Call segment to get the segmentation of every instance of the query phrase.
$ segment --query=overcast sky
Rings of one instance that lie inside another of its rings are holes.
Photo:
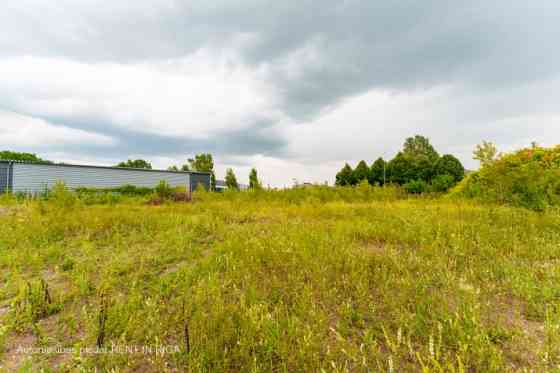
[[[34,152],[55,161],[110,165],[129,158],[145,158],[159,168],[182,163],[197,152],[213,153],[218,177],[223,177],[226,167],[233,167],[243,183],[251,166],[256,166],[265,184],[277,186],[290,185],[293,180],[332,183],[336,172],[347,162],[372,161],[381,155],[389,159],[400,149],[405,138],[417,134],[427,135],[440,153],[455,153],[468,168],[478,167],[471,157],[472,148],[483,140],[493,140],[503,152],[535,142],[545,145],[560,143],[560,0],[474,0],[464,1],[434,0],[293,0],[273,1],[243,0],[50,0],[2,0],[0,7],[0,149]]]

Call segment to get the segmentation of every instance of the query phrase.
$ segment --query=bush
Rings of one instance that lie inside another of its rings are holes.
[[[559,182],[560,178],[560,145],[553,148],[534,147],[520,150],[503,156],[497,160],[484,165],[480,171],[469,175],[453,189],[451,195],[504,204],[510,204],[535,210],[541,210],[554,206],[560,206]]]
[[[455,184],[455,179],[453,176],[449,175],[445,174],[447,175],[438,175],[433,178],[431,184],[430,191],[437,192],[445,192],[452,188]]]
[[[404,187],[405,191],[410,194],[420,194],[425,192],[428,190],[428,186],[426,182],[422,180],[414,180],[405,184]]]
[[[172,188],[169,185],[166,181],[163,180],[159,182],[159,183],[154,190],[157,195],[160,199],[165,200],[170,198],[173,192]]]
[[[58,206],[64,208],[70,208],[74,206],[78,200],[76,194],[69,190],[64,183],[59,181],[54,186],[48,193],[48,200],[52,201]]]

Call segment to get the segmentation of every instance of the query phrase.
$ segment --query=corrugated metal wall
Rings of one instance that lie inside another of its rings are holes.
[[[10,184],[9,173],[9,169],[10,167],[9,163],[4,163],[0,162],[0,193],[3,193],[9,190]]]
[[[13,192],[39,193],[52,188],[57,181],[63,181],[68,188],[74,189],[79,187],[100,188],[114,188],[126,185],[134,185],[138,187],[154,187],[162,180],[167,181],[171,187],[190,185],[190,174],[176,173],[161,171],[147,171],[124,169],[100,168],[96,167],[32,164],[14,163],[13,168]]]

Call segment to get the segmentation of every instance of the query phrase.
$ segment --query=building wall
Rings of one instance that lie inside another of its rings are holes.
[[[210,188],[210,175],[208,174],[200,174],[194,173],[190,175],[191,190],[194,191],[201,185],[207,190],[211,189]]]
[[[4,163],[0,162],[0,193],[3,193],[10,189],[10,184],[9,171],[10,167],[9,163]]]
[[[13,167],[13,192],[39,193],[53,187],[58,180],[64,182],[68,188],[73,189],[80,187],[99,188],[114,188],[126,185],[134,185],[138,187],[155,187],[161,180],[165,180],[171,187],[182,186],[187,186],[191,184],[190,178],[191,174],[160,171],[147,171],[126,169],[104,168],[81,166],[70,166],[15,163]]]

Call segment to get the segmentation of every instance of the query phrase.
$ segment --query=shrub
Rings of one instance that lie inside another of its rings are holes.
[[[76,194],[69,190],[64,183],[59,181],[53,187],[48,194],[48,199],[53,202],[58,206],[64,208],[71,208],[76,204],[77,200]]]
[[[433,178],[431,184],[430,190],[434,192],[445,192],[447,191],[455,185],[455,178],[450,175],[446,174],[444,175],[438,175]]]
[[[558,189],[560,174],[560,145],[553,148],[532,147],[520,150],[516,152],[504,155],[498,159],[483,166],[480,171],[469,175],[452,190],[452,196],[458,196],[503,204],[510,204],[535,210],[542,210],[548,207],[560,205]]]
[[[158,197],[163,200],[170,198],[173,192],[172,188],[169,185],[166,181],[163,180],[159,182],[159,183],[154,190]]]
[[[404,188],[407,193],[414,194],[420,194],[426,192],[428,188],[428,186],[426,182],[422,180],[414,180],[409,182],[404,185]]]

